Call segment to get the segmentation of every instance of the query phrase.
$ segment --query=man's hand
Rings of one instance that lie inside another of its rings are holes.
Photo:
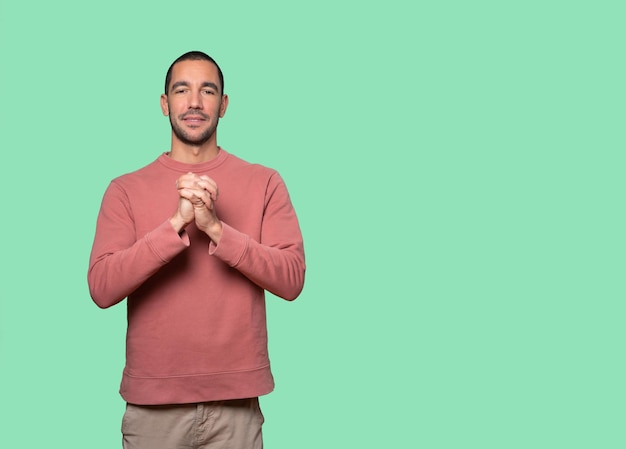
[[[208,235],[215,244],[220,241],[222,229],[221,222],[218,218],[215,212],[214,203],[218,197],[218,187],[214,180],[205,175],[199,176],[192,173],[187,173],[179,178],[177,182],[177,187],[180,197],[178,210],[175,216],[170,220],[176,220],[178,215],[185,228],[191,221],[195,221],[197,227]],[[176,230],[176,226],[173,221],[173,225]]]
[[[195,218],[193,205],[191,201],[181,194],[181,189],[179,188],[180,178],[176,183],[176,187],[178,191],[179,195],[178,207],[175,214],[170,218],[170,222],[175,230],[180,234],[182,230],[186,228]]]

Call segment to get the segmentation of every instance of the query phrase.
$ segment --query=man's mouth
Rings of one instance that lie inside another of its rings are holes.
[[[197,112],[193,112],[193,113],[182,114],[181,118],[185,123],[192,124],[198,124],[204,121],[208,121],[209,117],[203,114],[201,114]]]

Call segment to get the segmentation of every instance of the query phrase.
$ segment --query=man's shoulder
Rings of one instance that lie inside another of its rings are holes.
[[[151,162],[137,169],[122,174],[114,178],[111,182],[122,183],[132,182],[137,179],[145,179],[149,175],[156,173],[160,170],[161,166],[162,165],[158,163],[159,157]]]
[[[237,170],[243,170],[249,173],[269,176],[273,175],[278,172],[274,169],[265,165],[258,163],[250,162],[240,157],[228,152],[228,165],[230,169]]]

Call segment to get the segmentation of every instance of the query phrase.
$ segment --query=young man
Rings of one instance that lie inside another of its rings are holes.
[[[277,171],[241,160],[217,146],[216,129],[228,106],[222,73],[216,62],[203,52],[188,52],[177,59],[168,70],[161,106],[164,115],[169,116],[172,132],[170,150],[142,169],[112,180],[102,200],[89,266],[88,281],[92,299],[103,309],[127,299],[128,320],[126,362],[120,392],[127,403],[122,428],[125,449],[222,448],[262,448],[262,417],[257,398],[272,391],[274,385],[268,358],[264,290],[288,300],[296,299],[304,285],[305,263],[301,231],[285,185]]]

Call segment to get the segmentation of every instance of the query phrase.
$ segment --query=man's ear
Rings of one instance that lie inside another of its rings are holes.
[[[220,106],[219,117],[221,118],[225,115],[227,107],[228,107],[228,101],[229,103],[228,95],[224,95],[223,94],[222,99]]]
[[[162,94],[160,98],[160,103],[163,115],[166,116],[170,115],[169,114],[169,108],[167,99],[167,95],[163,94]]]

